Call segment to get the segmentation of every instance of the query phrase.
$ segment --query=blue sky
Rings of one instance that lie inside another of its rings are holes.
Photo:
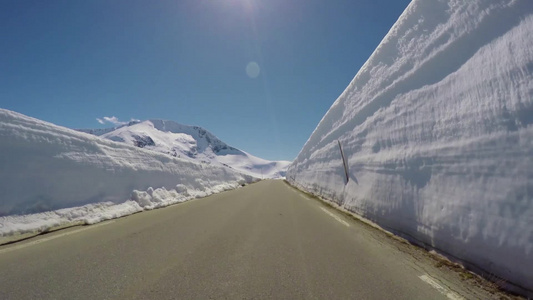
[[[0,6],[0,107],[71,128],[96,128],[111,127],[112,123],[100,124],[96,119],[115,117],[120,121],[135,119],[166,119],[185,124],[202,126],[229,144],[263,158],[275,160],[290,160],[294,159],[322,117],[368,58],[410,1],[404,0],[165,0],[158,1],[137,0],[2,0]]]

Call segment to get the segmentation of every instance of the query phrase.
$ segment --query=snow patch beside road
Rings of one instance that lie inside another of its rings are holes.
[[[243,174],[222,166],[208,165],[173,157],[121,143],[114,142],[91,135],[61,127],[7,110],[0,109],[0,190],[0,239],[12,238],[17,235],[43,232],[52,228],[80,224],[90,224],[135,213],[143,210],[152,209],[235,188],[255,180],[252,176]]]

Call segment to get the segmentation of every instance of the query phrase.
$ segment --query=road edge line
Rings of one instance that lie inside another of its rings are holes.
[[[43,238],[33,241],[19,245],[18,245],[4,249],[0,249],[0,254],[2,254],[21,249],[35,245],[52,240],[62,237],[77,233],[102,226],[108,225],[115,222],[115,220],[109,220],[111,221],[103,222],[98,224],[86,226],[86,227],[55,235],[48,237]]]
[[[449,299],[454,300],[465,300],[464,298],[439,284],[435,279],[426,274],[419,276],[420,279],[431,286]]]
[[[348,227],[350,227],[350,224],[347,222],[343,220],[338,216],[336,216],[336,215],[325,208],[324,207],[320,207],[321,211],[322,210],[339,222]]]

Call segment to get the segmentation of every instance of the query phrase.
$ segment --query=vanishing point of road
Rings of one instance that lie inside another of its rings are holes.
[[[279,180],[267,180],[238,189],[164,208],[141,213],[91,226],[76,227],[51,233],[21,242],[0,247],[0,299],[290,299],[443,299],[486,298],[482,291],[473,291],[471,287],[423,259],[418,259],[401,248],[402,243],[367,225],[351,218],[296,190]]]

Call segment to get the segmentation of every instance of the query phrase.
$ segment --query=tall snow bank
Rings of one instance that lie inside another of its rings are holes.
[[[54,226],[63,226],[70,223],[92,223],[144,210],[151,209],[237,187],[242,184],[253,181],[253,177],[236,172],[228,168],[197,163],[107,140],[98,137],[61,127],[0,108],[0,237],[28,232],[45,230]]]
[[[502,277],[517,285],[533,290],[533,18],[533,2],[529,0],[415,0],[408,7],[369,59],[323,118],[289,169],[286,178],[296,186],[334,201],[396,233],[430,245],[490,274]],[[348,164],[350,180],[346,182],[338,141],[342,144]]]

